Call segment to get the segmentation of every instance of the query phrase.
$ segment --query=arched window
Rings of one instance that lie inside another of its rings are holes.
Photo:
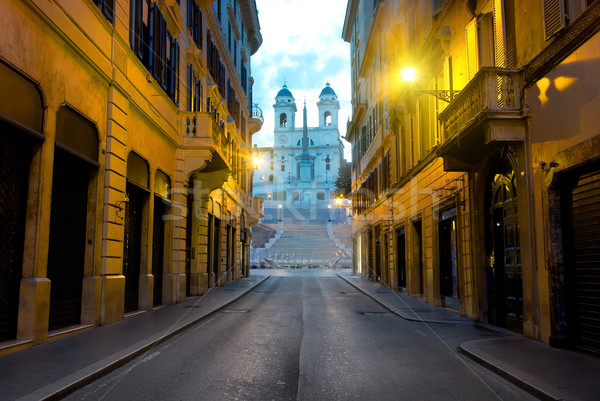
[[[331,113],[328,111],[327,110],[324,114],[324,125],[326,126],[330,126],[331,124]]]
[[[283,114],[280,114],[280,127],[287,127],[287,115],[285,113],[281,113]]]
[[[309,146],[315,146],[315,144],[313,140],[309,138]],[[297,142],[297,146],[302,146],[302,139],[299,139]]]

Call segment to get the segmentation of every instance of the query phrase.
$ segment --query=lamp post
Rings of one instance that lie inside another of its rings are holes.
[[[281,222],[282,222],[282,206],[283,208],[282,204],[278,204],[278,221]]]

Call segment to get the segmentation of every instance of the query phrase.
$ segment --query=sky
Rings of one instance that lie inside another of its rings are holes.
[[[340,105],[338,124],[341,137],[345,136],[347,122],[351,114],[350,71],[350,45],[341,38],[347,0],[256,0],[263,44],[251,59],[252,75],[254,79],[253,90],[253,102],[258,104],[263,111],[264,123],[261,131],[253,135],[253,144],[260,146],[273,146],[274,115],[272,106],[275,102],[275,96],[285,83],[294,96],[298,110],[296,117],[296,128],[302,127],[302,115],[303,101],[306,100],[309,128],[318,126],[317,102],[320,93],[328,81],[337,94]],[[346,159],[350,159],[350,144],[344,141]]]

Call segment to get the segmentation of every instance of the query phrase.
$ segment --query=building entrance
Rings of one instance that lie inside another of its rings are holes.
[[[406,288],[406,265],[405,242],[405,228],[401,228],[396,230],[396,243],[397,247],[396,258],[397,273],[398,287],[399,290]]]
[[[82,159],[56,146],[54,163],[51,207],[50,230],[47,276],[51,282],[50,304],[49,311],[49,331],[81,323],[80,322],[82,295],[82,288],[84,273],[86,235],[88,200],[88,189],[91,171],[95,167]]]
[[[29,137],[9,124],[0,120],[0,224],[1,228],[0,233],[0,341],[16,338],[19,300],[19,291],[22,272],[27,196],[32,147],[32,143]]]
[[[125,277],[125,313],[138,310],[139,284],[142,235],[142,218],[144,201],[147,193],[142,189],[128,181],[126,190],[129,201],[126,203],[124,223],[125,227],[124,240],[123,273]]]
[[[439,246],[440,268],[440,295],[448,297],[455,298],[459,298],[458,277],[457,248],[456,229],[456,208],[441,212],[439,226]]]
[[[567,221],[567,227],[563,235],[565,244],[567,295],[567,318],[571,342],[574,346],[596,353],[600,353],[600,204],[600,169],[593,171],[588,171],[581,174],[571,182],[576,186],[570,190],[566,197],[565,205]]]
[[[522,278],[517,201],[516,176],[514,171],[508,160],[502,159],[497,162],[490,172],[490,176],[486,198],[486,233],[488,318],[492,324],[518,332],[522,332],[523,311],[522,284]]]

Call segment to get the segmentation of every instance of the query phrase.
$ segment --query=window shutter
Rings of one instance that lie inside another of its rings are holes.
[[[172,93],[170,93],[173,101],[177,104],[179,103],[179,53],[180,51],[178,41],[175,39],[171,45],[171,72],[170,77],[171,89]]]
[[[479,70],[479,46],[478,29],[477,18],[474,18],[466,27],[467,67],[468,80],[471,80]]]
[[[504,0],[494,0],[493,13],[494,36],[495,66],[505,68],[506,66],[506,39],[505,35]]]
[[[547,41],[549,39],[567,25],[565,15],[564,4],[563,0],[543,0],[544,12],[544,17],[545,37]]]

